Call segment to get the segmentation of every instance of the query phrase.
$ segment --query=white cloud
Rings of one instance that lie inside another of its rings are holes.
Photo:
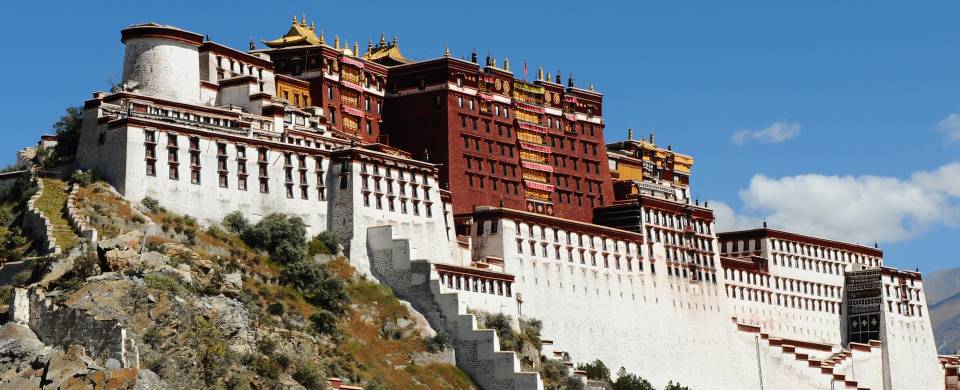
[[[952,113],[936,124],[935,129],[940,132],[944,133],[945,141],[950,142],[960,142],[960,114],[956,113]]]
[[[743,145],[750,142],[769,143],[780,143],[788,140],[794,138],[799,135],[802,125],[797,122],[777,121],[769,126],[760,130],[752,130],[746,129],[736,130],[731,137],[731,141],[735,144],[739,145]]]
[[[746,214],[737,214],[722,202],[717,210],[718,227],[730,223],[719,221],[720,216],[729,214],[734,228],[743,221],[752,222],[763,216],[772,227],[840,240],[868,244],[877,241],[890,242],[906,240],[936,226],[960,226],[960,162],[955,162],[931,171],[919,171],[905,179],[875,176],[832,176],[812,174],[774,178],[755,174],[747,188],[739,192]]]
[[[724,202],[715,200],[711,200],[707,202],[713,210],[715,218],[717,231],[730,231],[751,229],[756,228],[761,226],[761,222],[760,218],[755,217],[742,214],[737,214],[734,209]]]

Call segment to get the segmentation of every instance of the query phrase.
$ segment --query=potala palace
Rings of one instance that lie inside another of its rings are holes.
[[[600,360],[645,377],[658,387],[676,379],[695,389],[951,389],[951,367],[937,356],[920,273],[886,268],[881,249],[759,226],[749,231],[717,232],[712,209],[691,196],[690,179],[694,158],[659,144],[654,134],[613,143],[604,140],[603,94],[558,71],[535,70],[534,82],[512,69],[509,59],[455,57],[446,49],[433,59],[413,61],[402,54],[398,37],[383,36],[366,44],[329,37],[296,17],[283,36],[240,51],[181,28],[155,24],[132,25],[120,32],[124,48],[122,85],[111,92],[95,92],[83,105],[83,124],[77,158],[79,168],[94,170],[130,202],[152,197],[170,210],[213,224],[237,209],[254,221],[274,212],[300,216],[311,234],[333,230],[354,267],[389,287],[453,340],[457,365],[484,389],[543,389],[539,374],[523,372],[514,352],[501,352],[495,332],[480,330],[468,309],[543,320],[544,355],[569,357],[575,362]]]

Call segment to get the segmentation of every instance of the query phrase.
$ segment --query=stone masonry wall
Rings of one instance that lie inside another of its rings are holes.
[[[29,326],[44,344],[66,348],[74,344],[82,345],[93,358],[101,360],[115,359],[120,362],[121,366],[139,368],[139,352],[134,340],[127,336],[126,330],[117,321],[97,319],[83,310],[56,306],[51,300],[45,298],[43,291],[38,289],[32,290],[16,287],[10,305],[10,318],[15,322]]]
[[[86,220],[76,205],[76,199],[79,188],[78,184],[72,184],[70,190],[67,201],[67,218],[70,224],[79,236],[87,240],[92,244],[94,244],[98,241],[99,235],[97,230],[87,225]]]

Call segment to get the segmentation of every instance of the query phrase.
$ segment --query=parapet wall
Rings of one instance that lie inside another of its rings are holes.
[[[10,307],[10,318],[15,322],[26,325],[33,331],[44,344],[66,348],[74,344],[82,345],[93,358],[102,360],[115,359],[124,367],[139,368],[139,352],[134,340],[128,336],[126,330],[116,320],[104,320],[98,319],[83,310],[58,306],[44,296],[43,291],[38,289],[30,290],[23,288],[15,288]]]
[[[70,224],[79,236],[87,240],[92,244],[96,244],[98,240],[99,235],[97,230],[87,225],[86,219],[82,214],[76,203],[76,197],[80,186],[74,183],[71,186],[67,201],[67,218]]]
[[[38,188],[37,192],[28,200],[26,210],[23,217],[23,229],[34,241],[39,254],[44,255],[58,255],[62,253],[61,248],[56,244],[53,233],[53,225],[45,215],[36,207],[36,203],[43,194],[44,188],[43,182],[36,177],[35,174],[31,173],[32,177]]]

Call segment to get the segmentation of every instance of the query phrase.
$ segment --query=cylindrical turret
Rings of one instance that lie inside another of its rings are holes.
[[[130,89],[139,94],[187,103],[200,104],[199,46],[203,43],[203,36],[173,27],[148,23],[150,24],[133,25],[123,30],[121,40],[125,45],[123,76],[124,87]]]

